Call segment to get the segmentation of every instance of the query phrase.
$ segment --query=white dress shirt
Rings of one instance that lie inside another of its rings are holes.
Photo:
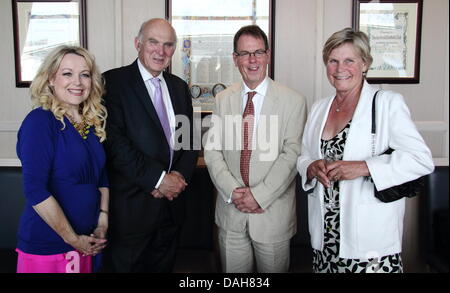
[[[256,133],[261,111],[268,86],[268,77],[266,77],[253,91],[243,82],[243,90],[241,94],[242,100],[242,113],[244,113],[248,98],[248,92],[257,92],[252,99],[254,107],[254,121],[252,139],[252,145],[256,145]],[[230,204],[232,202],[232,198],[233,192],[229,195],[229,198],[226,202]]]
[[[241,94],[243,102],[242,105],[242,113],[244,113],[246,104],[248,99],[248,93],[251,92],[256,92],[256,93],[252,100],[253,101],[254,109],[254,123],[252,139],[253,141],[253,145],[255,145],[256,133],[257,127],[259,120],[262,107],[267,90],[268,86],[268,77],[267,77],[253,90],[249,89],[247,85],[243,82],[243,88],[244,88]]]
[[[137,60],[139,70],[145,84],[148,92],[153,104],[154,104],[155,91],[156,89],[152,82],[150,80],[153,78],[159,78],[161,82],[160,83],[161,85],[162,95],[164,103],[168,117],[171,130],[171,138],[170,142],[172,150],[173,149],[174,143],[174,137],[173,135],[175,131],[175,115],[167,85],[163,76],[162,71],[158,76],[154,77],[151,73],[148,72],[139,59]],[[156,190],[160,185],[167,171],[163,171],[161,176],[155,187]],[[168,173],[171,167],[172,162],[171,161],[169,168]]]

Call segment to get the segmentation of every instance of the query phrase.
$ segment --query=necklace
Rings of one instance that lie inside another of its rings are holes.
[[[341,108],[342,104],[346,101],[345,100],[339,105],[337,100],[337,96],[335,99],[336,103],[336,107],[335,111],[338,112],[342,111],[341,110]]]
[[[356,104],[357,104],[359,100],[359,96],[352,96],[346,95],[348,96],[345,96],[340,104],[338,102],[337,96],[335,96],[335,98],[333,102],[335,101],[336,107],[335,111],[338,112],[344,111],[343,110],[343,106],[346,106],[347,110],[350,112],[354,111],[355,107],[356,109]]]
[[[339,104],[336,96],[335,100],[336,104],[336,108],[335,110],[336,112],[340,112],[344,109],[342,109],[344,105],[345,105],[349,106],[346,108],[351,108],[353,104],[354,104],[352,100],[345,102],[350,98],[348,97],[347,97]]]
[[[75,122],[75,119],[70,114],[66,113],[65,114],[66,116],[70,122],[77,131],[81,136],[82,138],[86,140],[87,139],[87,135],[89,134],[91,126],[87,124],[84,118],[81,119],[83,120],[79,123]]]

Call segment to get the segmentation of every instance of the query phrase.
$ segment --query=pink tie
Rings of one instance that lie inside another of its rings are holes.
[[[241,151],[240,162],[240,168],[241,176],[245,185],[245,186],[249,186],[249,172],[251,152],[252,152],[251,148],[253,131],[254,119],[254,107],[252,99],[257,92],[248,92],[248,98],[246,106],[243,115],[242,132],[243,130],[243,147]]]
[[[154,106],[158,116],[161,124],[167,141],[169,145],[170,151],[170,162],[172,162],[173,151],[171,145],[171,129],[168,116],[165,105],[163,99],[161,87],[159,78],[152,78],[150,80],[155,87],[155,89]]]

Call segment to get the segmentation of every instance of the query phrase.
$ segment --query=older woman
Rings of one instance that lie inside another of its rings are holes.
[[[318,272],[402,272],[401,248],[405,200],[401,199],[390,203],[383,203],[374,196],[374,185],[381,190],[412,180],[432,172],[434,168],[431,154],[411,119],[409,111],[401,95],[390,91],[379,91],[376,101],[377,136],[374,144],[376,156],[372,156],[371,119],[372,103],[376,90],[365,81],[365,75],[372,62],[368,39],[366,34],[347,28],[333,34],[326,43],[323,50],[323,60],[326,66],[328,80],[336,90],[335,95],[318,101],[312,107],[304,132],[301,155],[298,160],[297,168],[301,176],[304,190],[315,189],[308,195],[309,227],[313,250],[313,271]],[[390,147],[395,150],[391,155],[380,155]]]
[[[87,273],[92,271],[92,256],[98,254],[106,245],[106,235],[108,224],[108,184],[105,168],[105,156],[101,142],[106,139],[105,126],[106,111],[101,102],[103,91],[102,78],[91,55],[84,49],[79,47],[61,46],[48,55],[44,61],[31,85],[32,100],[37,107],[28,114],[21,126],[18,134],[17,153],[22,165],[26,205],[20,221],[17,248],[18,256],[17,273],[36,273],[41,272],[56,273],[83,272]]]

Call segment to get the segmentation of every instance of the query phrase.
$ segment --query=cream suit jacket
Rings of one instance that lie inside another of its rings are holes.
[[[261,214],[254,214],[242,213],[231,203],[226,203],[233,190],[244,185],[240,172],[240,151],[241,125],[243,109],[242,93],[243,89],[242,83],[234,84],[217,95],[210,128],[207,134],[204,156],[211,178],[217,189],[218,195],[216,202],[215,219],[217,225],[225,230],[237,232],[244,232],[247,228],[251,238],[257,242],[266,243],[273,243],[290,239],[296,232],[296,212],[295,189],[296,162],[300,152],[300,144],[306,118],[306,101],[300,94],[269,79],[268,89],[265,96],[256,130],[250,164],[249,184],[255,199],[265,212]]]

